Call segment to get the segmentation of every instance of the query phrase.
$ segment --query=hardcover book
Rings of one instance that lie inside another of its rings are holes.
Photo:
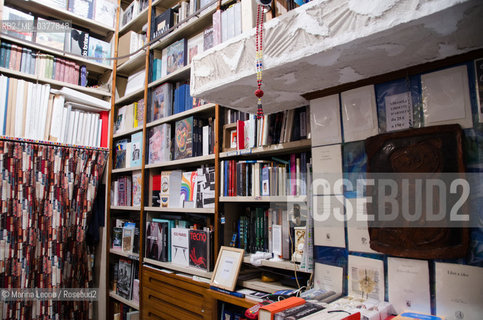
[[[156,17],[154,21],[153,31],[152,35],[152,39],[159,37],[168,32],[168,30],[172,27],[174,22],[173,15],[173,10],[170,8],[165,11]]]
[[[172,98],[173,88],[171,83],[165,83],[153,89],[151,108],[151,115],[150,119],[153,121],[172,115]]]
[[[71,29],[70,38],[70,52],[79,55],[87,56],[88,55],[89,45],[89,33],[86,31],[79,30],[74,28]]]
[[[127,253],[131,253],[133,248],[134,232],[134,227],[130,226],[128,227],[124,227],[122,231],[122,251]]]
[[[156,207],[160,207],[161,202],[160,201],[161,180],[161,174],[156,174],[152,176],[152,187],[151,202],[152,202],[151,206]]]
[[[205,167],[198,169],[197,180],[197,186],[196,207],[201,208],[214,208],[215,198],[215,171],[214,167]]]
[[[191,171],[182,173],[181,188],[181,199],[184,208],[194,208],[195,206],[196,184],[197,171]]]
[[[113,239],[112,244],[112,248],[117,250],[121,250],[122,248],[122,228],[116,227],[113,228],[112,239]]]
[[[64,50],[64,47],[66,32],[53,32],[50,30],[58,30],[62,27],[59,23],[52,21],[47,20],[39,17],[37,21],[37,25],[36,42],[46,46],[50,48],[56,48],[54,49]],[[43,32],[40,30],[45,30]]]
[[[141,187],[142,178],[141,171],[136,171],[132,173],[132,181],[133,185],[132,192],[132,204],[135,208],[141,205],[141,191],[142,185]]]
[[[127,259],[119,259],[118,272],[117,290],[117,294],[122,297],[129,300],[131,299],[132,285],[132,280],[133,276],[132,271],[132,261]]]
[[[187,47],[187,43],[186,39],[181,39],[167,47],[167,62],[166,66],[167,74],[169,74],[185,66],[186,64],[187,53],[186,55]]]
[[[177,161],[177,159],[182,159],[192,157],[193,153],[193,117],[190,117],[176,122],[175,127],[175,140],[174,157]]]
[[[209,271],[209,235],[209,231],[199,230],[189,230],[189,251],[190,249],[189,258],[189,265],[193,267],[199,268],[204,270]]]
[[[153,164],[171,160],[170,159],[170,151],[171,129],[171,125],[165,123],[149,129],[149,154],[148,163]]]
[[[114,27],[114,24],[116,17],[117,1],[103,0],[96,0],[95,3],[95,14],[94,18],[96,22],[97,21],[110,27]]]
[[[163,255],[164,256],[166,260],[162,260],[165,261],[171,261],[172,258],[171,253],[171,228],[175,228],[176,224],[175,220],[163,219],[159,219],[155,218],[151,221],[163,224],[163,235],[166,239]]]
[[[93,17],[94,5],[94,0],[69,0],[68,3],[68,10],[76,15],[88,19],[92,19]]]
[[[123,139],[118,141],[117,141],[115,145],[115,153],[116,157],[115,160],[115,167],[116,169],[121,168],[125,168],[126,166],[126,151],[128,143],[129,143],[127,139]]]
[[[183,207],[183,203],[180,201],[182,173],[180,170],[175,170],[173,171],[165,171],[161,173],[160,202],[162,207],[179,208]]]
[[[188,267],[189,265],[189,229],[185,228],[171,228],[172,242],[172,263],[175,264]]]
[[[145,105],[144,103],[144,99],[140,99],[137,103],[134,104],[134,118],[135,116],[134,123],[134,127],[136,128],[142,126],[143,126],[144,110]]]
[[[111,43],[104,41],[98,39],[90,36],[89,40],[88,51],[88,56],[91,57],[100,58],[94,60],[96,61],[107,65],[111,64],[110,60],[106,60],[105,58],[109,58],[111,55]]]
[[[167,228],[167,224],[151,221],[146,222],[146,258],[153,259],[159,261],[166,261],[166,243],[167,239],[165,233]]]
[[[205,51],[213,47],[214,43],[214,31],[213,27],[211,27],[204,30],[203,39],[203,51]]]
[[[131,167],[134,167],[141,166],[143,143],[143,132],[138,132],[136,133],[131,135]]]
[[[190,64],[192,60],[192,58],[198,54],[203,52],[204,46],[203,48],[204,37],[203,33],[199,33],[188,40],[187,46],[188,50],[188,64]]]
[[[7,20],[16,21],[20,21],[32,24],[33,26],[34,21],[34,17],[31,15],[15,9],[5,6],[3,6],[2,20],[6,21]],[[14,26],[10,25],[4,29],[2,27],[2,32],[4,32],[8,35],[17,38],[29,41],[32,41],[32,32],[28,32],[19,29]]]

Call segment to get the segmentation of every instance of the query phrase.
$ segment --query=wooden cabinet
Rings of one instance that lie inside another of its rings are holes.
[[[216,300],[209,294],[209,285],[205,283],[201,283],[188,278],[172,274],[166,273],[147,267],[142,267],[142,292],[143,298],[142,319],[178,319],[182,320],[195,319],[215,319],[216,315]]]

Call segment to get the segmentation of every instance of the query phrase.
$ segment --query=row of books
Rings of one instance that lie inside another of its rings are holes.
[[[257,119],[255,114],[249,114],[247,120],[236,120],[236,146],[237,150],[262,146],[266,145],[291,142],[303,139],[307,139],[310,135],[310,120],[308,106],[296,109],[290,110],[268,115],[264,115],[262,119]],[[233,145],[233,141],[230,141],[230,145]],[[234,139],[231,135],[229,138]]]
[[[136,303],[139,303],[139,282],[138,273],[139,265],[138,261],[133,260],[124,258],[120,258],[113,266],[111,270],[112,272],[112,288],[114,292],[121,297],[125,299],[130,300]]]
[[[48,54],[41,53],[40,51],[34,50],[17,45],[2,41],[0,51],[0,67],[29,74],[35,74],[43,78],[56,80],[83,86],[87,86],[87,71],[85,66],[81,66],[74,62]]]
[[[223,196],[294,196],[307,194],[307,166],[310,161],[305,152],[298,154],[291,154],[289,159],[272,158],[272,160],[244,160],[240,161],[232,160],[223,160],[221,163],[221,189]]]
[[[112,181],[111,194],[111,206],[130,206],[139,207],[141,204],[141,171],[135,171],[130,175],[125,175],[117,177]]]
[[[298,221],[291,216],[289,217],[288,209],[275,208],[247,207],[244,212],[239,218],[237,222],[237,247],[244,249],[248,253],[255,253],[258,251],[273,253],[284,259],[292,260],[294,252],[301,249],[297,246],[302,243],[301,253],[303,253],[303,245],[305,242],[305,222],[303,221],[297,225],[292,221]]]
[[[165,171],[158,173],[152,175],[150,184],[151,206],[155,207],[176,208],[214,208],[215,192],[215,174],[214,167],[203,167],[193,171],[184,171],[179,170]]]
[[[130,139],[127,138],[116,141],[114,146],[115,148],[115,158],[114,167],[115,169],[137,167],[141,166],[142,162],[143,142],[143,132],[136,132],[130,136]]]
[[[135,222],[127,220],[121,219],[115,219],[115,226],[112,231],[112,244],[111,248],[115,250],[121,251],[125,253],[132,254],[130,253],[139,254],[139,227]]]
[[[210,271],[213,265],[212,238],[212,232],[209,228],[197,229],[183,227],[177,226],[175,220],[163,219],[152,219],[152,221],[147,221],[146,226],[146,248],[145,257],[151,259],[164,262],[170,262],[174,264],[186,267],[195,267],[206,271]]]
[[[37,17],[10,7],[4,7],[3,16],[3,20],[8,20],[30,24],[35,32],[29,31],[25,31],[14,23],[6,30],[6,34],[23,40],[36,42],[45,46],[79,55],[100,58],[95,60],[96,61],[110,66],[112,61],[103,59],[111,56],[111,43],[99,39],[92,36],[86,31],[65,26],[56,21],[52,21]],[[89,1],[82,1],[82,3],[89,3]],[[59,32],[52,32],[52,30],[59,30]]]
[[[130,31],[125,34],[119,37],[118,50],[118,57],[126,56],[127,55],[132,54],[142,47],[146,43],[147,39],[146,37],[146,33],[137,33],[133,31]],[[135,56],[133,55],[125,58],[118,59],[118,67],[124,63]],[[142,53],[144,52],[139,52]]]
[[[114,301],[113,304],[113,320],[139,320],[140,318],[140,312],[120,302]]]
[[[127,24],[132,20],[138,16],[141,12],[149,6],[149,1],[147,0],[134,0],[125,8],[127,9],[121,9],[121,13],[120,16],[121,18],[119,22],[121,27],[126,25]]]
[[[142,127],[144,120],[144,99],[140,99],[139,101],[132,103],[128,105],[122,106],[118,108],[115,120],[114,126],[114,133],[121,133],[135,128]]]
[[[63,10],[67,10],[80,17],[87,19],[91,19],[103,24],[109,27],[114,27],[114,23],[116,15],[117,1],[109,0],[43,0],[42,2],[46,5],[54,7]]]
[[[14,78],[10,78],[0,75],[0,134],[8,136],[90,146],[101,146],[102,128],[108,125],[108,112],[91,112],[83,110],[84,105],[73,104],[65,101],[64,95],[50,93],[50,85],[37,84]]]
[[[148,155],[147,164],[156,164],[172,160],[176,160],[199,156],[211,155],[214,151],[214,122],[211,117],[207,120],[197,118],[192,116],[185,119],[180,120],[175,123],[173,136],[171,129],[171,124],[167,123],[162,124],[149,128],[148,135]],[[171,143],[171,137],[175,137],[173,143]]]

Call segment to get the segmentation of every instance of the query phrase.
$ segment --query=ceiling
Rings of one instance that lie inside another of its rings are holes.
[[[264,35],[263,107],[266,114],[309,104],[301,95],[321,90],[467,52],[483,47],[483,1],[473,0],[315,0],[266,23]],[[244,111],[256,112],[257,98],[253,95],[256,88],[255,49],[255,29],[252,30],[217,46],[195,57],[192,63],[191,82],[191,94],[209,101]]]

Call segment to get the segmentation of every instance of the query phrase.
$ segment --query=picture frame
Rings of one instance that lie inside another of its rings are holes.
[[[237,280],[244,254],[244,249],[222,246],[220,249],[213,274],[209,285],[223,289],[231,291],[235,289]]]

